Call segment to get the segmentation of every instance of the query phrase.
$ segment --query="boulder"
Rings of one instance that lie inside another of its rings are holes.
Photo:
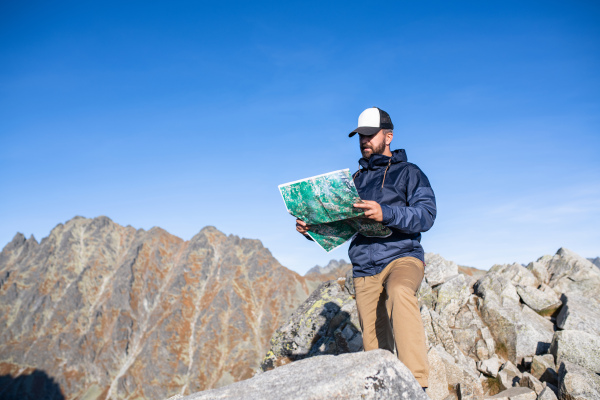
[[[541,381],[556,384],[558,376],[556,371],[557,369],[554,360],[554,356],[551,354],[547,354],[543,355],[538,355],[534,356],[531,365],[531,374],[535,377]]]
[[[558,400],[558,399],[555,393],[550,387],[546,386],[538,395],[537,400]]]
[[[587,332],[600,337],[600,302],[593,297],[583,296],[576,294],[566,294],[561,297],[564,304],[556,318],[557,327],[566,330],[578,330]],[[600,290],[600,284],[596,289],[596,291]]]
[[[523,286],[519,285],[516,288],[521,300],[532,309],[541,315],[552,315],[562,304],[562,303],[558,295],[549,287],[545,285],[542,285],[542,290],[532,286]]]
[[[350,352],[357,352],[362,350],[362,336],[355,301],[344,286],[344,282],[333,280],[321,284],[298,308],[284,325],[277,330],[272,336],[269,349],[261,364],[261,369],[265,371],[284,364],[304,358],[316,355],[331,354],[338,354]]]
[[[501,350],[501,355],[516,363],[520,363],[524,357],[546,353],[552,340],[554,328],[552,323],[538,314],[526,305],[521,306],[519,302],[520,298],[514,285],[506,278],[496,273],[489,273],[478,281],[475,287],[476,293],[484,299],[480,303],[480,309],[483,320],[489,328]]]
[[[461,308],[469,299],[471,293],[464,275],[460,274],[450,278],[436,288],[437,296],[437,301],[435,309],[448,323],[450,327],[455,325],[455,317]]]
[[[533,273],[529,270],[521,265],[516,263],[508,265],[495,265],[488,271],[496,273],[506,278],[510,281],[515,285],[528,286],[538,286],[540,283]]]
[[[466,362],[463,358],[459,357],[459,362],[456,362],[453,356],[446,352],[442,346],[438,346],[430,351],[437,351],[437,354],[445,369],[447,385],[455,387],[460,384],[469,386],[472,398],[479,399],[483,398],[483,388],[480,380],[479,379],[479,373]]]
[[[295,362],[255,376],[249,379],[216,389],[200,392],[181,398],[181,400],[254,399],[300,399],[327,400],[337,398],[385,399],[398,398],[421,400],[428,400],[427,396],[409,370],[391,353],[385,350],[375,350],[367,352],[344,354],[336,356],[332,355],[317,356]]]
[[[458,353],[460,351],[454,340],[451,330],[448,326],[446,320],[442,318],[433,310],[429,310],[426,306],[421,306],[421,314],[424,326],[428,347],[429,348],[441,345],[444,350],[450,354],[458,361],[459,356]]]
[[[546,284],[549,282],[550,276],[546,267],[544,264],[536,261],[537,262],[532,262],[526,267],[536,278],[541,284]]]
[[[496,377],[499,371],[500,365],[500,361],[497,355],[494,354],[490,359],[482,361],[477,362],[477,369],[484,374],[492,377]]]
[[[588,333],[583,331],[567,330],[555,332],[550,351],[555,358],[556,364],[559,364],[565,360],[578,365],[596,373],[600,373],[600,337]]]
[[[538,396],[546,386],[530,373],[524,372],[518,384],[522,387],[527,387],[535,391]]]
[[[493,338],[490,332],[488,327],[484,327],[480,329],[480,332],[485,345],[485,350],[486,348],[488,355],[493,355],[495,352],[495,343]],[[479,353],[478,351],[478,355],[479,357]]]
[[[568,361],[563,361],[560,365],[558,374],[559,388],[559,399],[595,400],[600,399],[600,377],[596,374],[586,369]]]
[[[499,306],[510,307],[519,304],[520,298],[515,287],[510,280],[500,274],[491,271],[479,279],[474,286],[474,290],[476,294],[485,300],[497,302]]]
[[[428,396],[433,400],[444,400],[449,394],[448,383],[445,366],[438,350],[434,347],[428,351],[429,373],[429,386],[426,391]]]
[[[477,362],[477,367],[479,371],[488,376],[496,377],[500,369],[503,365],[503,360],[499,358],[495,353],[493,356],[488,359]]]
[[[425,279],[423,279],[419,288],[417,292],[417,297],[420,307],[424,305],[431,309],[434,309],[437,301],[436,295]]]
[[[505,390],[518,385],[521,378],[521,373],[516,366],[509,361],[507,361],[501,368],[497,375],[500,382],[501,389]]]
[[[577,295],[594,299],[600,285],[600,270],[588,260],[567,249],[562,248],[557,251],[556,255],[551,257],[547,256],[541,258],[537,261],[544,265],[548,271],[550,278],[548,285],[554,289],[557,293],[563,293],[571,295]]]
[[[458,274],[459,273],[458,266],[455,262],[446,260],[438,254],[426,253],[425,256],[425,279],[431,287],[444,283],[449,278]]]
[[[464,383],[459,383],[457,386],[456,393],[457,391],[458,400],[473,400],[478,399],[477,393],[476,392],[472,386]]]
[[[459,311],[454,320],[454,328],[452,328],[452,332],[455,342],[464,353],[475,360],[486,360],[494,354],[495,350],[495,343],[488,329],[482,320],[477,309],[477,296],[471,295],[467,303]]]

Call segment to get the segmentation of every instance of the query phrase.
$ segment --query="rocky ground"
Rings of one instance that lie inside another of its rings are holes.
[[[353,399],[399,399],[426,400],[427,396],[407,368],[390,352],[383,350],[376,350],[370,352],[348,353],[335,356],[329,355],[304,359],[256,376],[250,379],[221,388],[197,393],[186,397],[175,396],[168,400],[213,400],[217,399],[240,400],[258,400],[302,399],[311,400]]]
[[[434,254],[427,254],[425,278],[418,293],[428,344],[428,355],[431,369],[430,384],[427,393],[432,400],[454,399],[600,399],[600,303],[596,294],[600,292],[600,270],[591,262],[566,249],[561,249],[553,256],[545,256],[525,267],[519,264],[497,265],[479,277],[461,274],[457,265]],[[362,339],[356,311],[352,281],[349,274],[344,277],[323,283],[273,335],[270,348],[262,364],[262,370],[267,371],[295,361],[320,355],[358,352],[362,350]]]

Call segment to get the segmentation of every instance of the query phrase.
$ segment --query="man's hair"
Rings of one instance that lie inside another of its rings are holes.
[[[386,134],[391,133],[394,131],[391,129],[383,129],[383,133]]]

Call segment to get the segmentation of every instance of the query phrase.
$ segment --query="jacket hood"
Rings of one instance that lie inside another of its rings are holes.
[[[369,159],[364,158],[364,157],[359,160],[359,165],[363,168],[369,169],[373,170],[383,166],[383,167],[387,166],[390,162],[391,157],[391,163],[394,164],[407,161],[406,153],[404,149],[400,149],[392,151],[392,156],[390,157],[380,154],[376,154],[372,155]]]

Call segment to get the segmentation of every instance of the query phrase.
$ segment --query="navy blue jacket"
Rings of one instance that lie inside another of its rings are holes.
[[[411,256],[424,261],[424,251],[420,243],[421,233],[431,229],[436,216],[436,205],[434,193],[426,176],[416,165],[407,162],[405,150],[394,150],[391,157],[379,154],[372,155],[369,159],[361,158],[359,162],[361,169],[354,174],[354,182],[361,199],[377,201],[381,205],[383,217],[382,223],[393,231],[391,236],[384,238],[366,237],[360,234],[354,235],[349,248],[349,256],[353,266],[353,277],[370,276],[380,273],[386,265],[397,258]]]

